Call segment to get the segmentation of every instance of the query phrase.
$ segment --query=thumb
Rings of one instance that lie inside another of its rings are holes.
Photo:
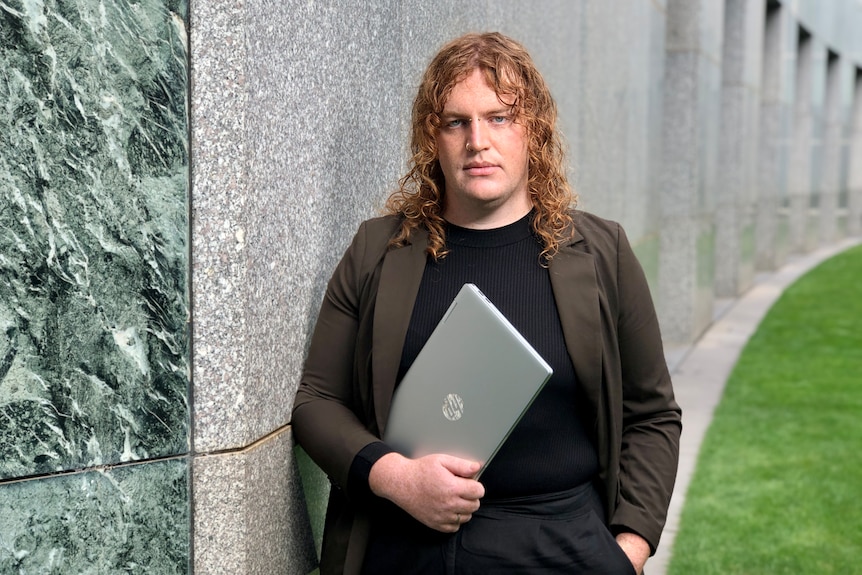
[[[441,457],[440,463],[453,474],[460,477],[468,478],[472,478],[478,473],[481,468],[481,464],[482,463],[447,455]]]

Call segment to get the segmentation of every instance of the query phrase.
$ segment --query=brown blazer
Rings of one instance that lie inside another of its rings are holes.
[[[656,549],[663,528],[677,470],[681,412],[675,400],[663,352],[658,323],[644,275],[620,225],[583,212],[574,212],[575,234],[552,259],[549,272],[569,354],[595,419],[587,422],[599,456],[601,477],[611,530],[638,532]],[[360,572],[368,536],[368,514],[357,508],[346,491],[349,470],[356,454],[370,442],[378,441],[386,424],[405,336],[426,262],[427,234],[416,232],[411,245],[391,250],[387,246],[400,221],[392,215],[363,222],[328,284],[293,409],[292,426],[297,441],[329,476],[332,482],[321,561],[321,575]]]

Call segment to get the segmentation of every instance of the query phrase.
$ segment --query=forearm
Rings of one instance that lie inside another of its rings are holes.
[[[367,430],[350,410],[336,402],[323,399],[309,398],[301,389],[297,396],[291,423],[295,439],[323,471],[342,488],[347,488],[350,468],[356,456],[363,448],[379,439]]]

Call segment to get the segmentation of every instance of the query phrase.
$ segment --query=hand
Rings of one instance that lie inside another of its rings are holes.
[[[631,562],[637,574],[640,575],[643,571],[644,566],[650,555],[650,547],[646,540],[634,533],[626,532],[616,535],[616,540]]]
[[[390,453],[380,458],[372,467],[369,476],[369,484],[373,493],[392,501],[426,526],[442,532],[456,532],[461,524],[470,520],[473,514],[479,507],[479,501],[484,495],[484,486],[472,478],[480,469],[480,463],[440,454],[431,455],[416,459],[408,459],[396,453]]]

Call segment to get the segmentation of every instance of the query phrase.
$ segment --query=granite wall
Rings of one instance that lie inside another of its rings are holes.
[[[648,274],[671,355],[698,336],[712,319],[717,298],[733,298],[750,287],[757,272],[779,267],[788,257],[862,230],[862,10],[856,0],[562,0],[462,2],[297,0],[75,0],[5,0],[0,3],[0,459],[0,573],[308,573],[314,569],[328,482],[292,441],[288,414],[326,280],[360,221],[375,214],[404,169],[410,101],[426,61],[443,42],[466,31],[497,29],[522,41],[534,56],[557,99],[582,207],[623,223]]]

